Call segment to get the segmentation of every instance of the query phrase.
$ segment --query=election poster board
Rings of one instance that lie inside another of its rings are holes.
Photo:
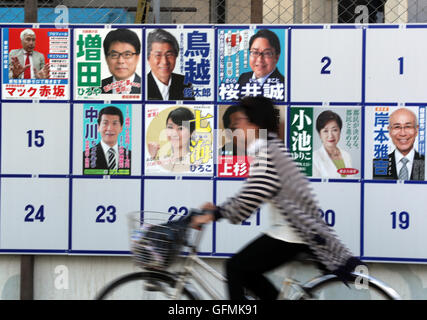
[[[74,40],[74,71],[75,79],[74,96],[75,100],[105,100],[109,101],[122,100],[140,101],[142,97],[142,59],[143,55],[142,48],[142,29],[126,28],[109,29],[95,28],[93,29],[75,29]],[[118,40],[128,38],[129,42],[122,42]]]
[[[106,105],[102,104],[83,104],[83,126],[84,130],[83,151],[83,175],[131,175],[132,150],[132,104],[126,104]]]
[[[215,34],[214,29],[210,27],[206,28],[176,28],[167,27],[163,28],[146,28],[146,35],[146,82],[146,100],[165,101],[171,100],[180,101],[184,100],[207,101],[213,101],[215,96],[214,88],[215,56],[214,40]],[[164,91],[163,87],[169,85],[169,90]]]
[[[427,220],[422,210],[426,185],[425,158],[427,92],[423,86],[427,63],[425,58],[427,26],[421,25],[304,25],[106,25],[54,27],[46,25],[8,25],[0,27],[3,61],[0,104],[0,253],[111,255],[129,255],[128,211],[160,211],[167,215],[164,221],[172,221],[207,202],[219,205],[240,190],[250,173],[252,159],[235,123],[239,114],[238,99],[247,96],[265,96],[273,99],[276,106],[280,138],[310,183],[319,205],[319,215],[353,253],[366,261],[427,263],[427,255],[422,240]],[[271,206],[266,204],[241,223],[234,225],[222,220],[206,227],[199,250],[200,256],[229,257],[273,224]],[[20,35],[28,28],[33,52],[28,63],[13,64],[15,53],[26,45]],[[46,68],[33,69],[42,56]]]
[[[286,99],[285,65],[286,59],[286,29],[282,28],[268,29],[264,28],[220,28],[218,31],[218,101],[235,101],[245,96],[256,96],[261,95],[274,100],[282,102]]]
[[[27,28],[2,28],[2,57],[3,61],[2,80],[2,99],[29,100],[69,100],[70,84],[70,68],[71,64],[70,53],[70,29],[42,28],[33,28],[30,26]]]
[[[360,178],[361,166],[361,111],[360,107],[307,107],[291,107],[290,112],[290,150],[293,158],[305,174],[310,177],[326,179],[356,179]]]
[[[214,171],[213,150],[212,151],[213,141],[214,125],[213,106],[209,105],[162,106],[151,105],[146,108],[145,121],[145,147],[146,149],[145,170],[146,175],[188,175],[192,176],[197,175],[212,176]]]

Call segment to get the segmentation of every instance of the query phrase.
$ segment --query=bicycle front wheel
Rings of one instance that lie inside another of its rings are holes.
[[[303,288],[308,295],[300,296],[300,299],[307,299],[342,300],[400,300],[401,298],[397,292],[392,288],[378,279],[367,275],[356,273],[352,273],[353,279],[347,282],[348,286],[347,286],[339,279],[334,275],[330,274],[316,278],[304,284]]]
[[[98,293],[96,300],[119,300],[123,299],[130,300],[167,300],[175,298],[176,288],[175,289],[176,280],[170,275],[165,273],[149,272],[138,272],[129,274],[115,280],[109,284]],[[182,300],[194,300],[198,298],[189,289],[184,287],[178,298]]]

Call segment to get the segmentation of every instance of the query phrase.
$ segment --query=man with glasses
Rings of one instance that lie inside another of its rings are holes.
[[[194,100],[194,97],[191,83],[184,83],[185,77],[179,74],[173,73],[179,51],[179,46],[175,37],[170,33],[163,29],[156,29],[148,34],[147,41],[147,59],[151,70],[147,75],[147,90],[148,100]]]
[[[404,108],[400,108],[391,113],[389,120],[389,134],[395,147],[394,151],[388,155],[387,172],[377,172],[379,171],[374,169],[373,179],[388,179],[411,180],[424,180],[425,172],[425,157],[415,150],[414,145],[418,133],[419,127],[416,115],[411,110]],[[379,159],[374,159],[374,166],[378,169],[378,161],[382,161]]]
[[[103,44],[104,52],[108,67],[112,75],[112,76],[102,80],[102,93],[111,94],[141,94],[141,77],[135,72],[140,58],[141,43],[136,33],[128,29],[117,29],[108,33],[104,40]]]
[[[279,60],[280,54],[281,52],[279,38],[275,33],[267,29],[261,29],[249,39],[249,64],[252,70],[252,71],[241,74],[238,80],[241,97],[262,95],[275,100],[284,100],[284,77],[279,71],[276,66]]]

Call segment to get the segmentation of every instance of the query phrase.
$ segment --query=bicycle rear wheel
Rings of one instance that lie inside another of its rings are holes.
[[[303,295],[298,298],[302,299],[337,300],[400,300],[401,298],[395,290],[376,278],[362,274],[356,273],[352,273],[353,279],[347,282],[348,286],[346,285],[334,275],[330,274],[316,278],[306,283],[303,287],[308,295]]]
[[[138,272],[129,274],[115,280],[102,289],[95,298],[97,300],[119,300],[123,299],[130,300],[168,300],[174,297],[176,280],[168,274],[148,271],[149,272]],[[184,287],[180,296],[179,299],[184,300],[193,300],[197,299],[196,295],[191,292],[188,288]]]

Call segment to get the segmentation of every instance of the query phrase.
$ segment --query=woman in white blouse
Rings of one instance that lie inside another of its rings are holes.
[[[326,110],[319,115],[316,121],[316,130],[318,131],[322,144],[321,148],[313,152],[313,177],[336,178],[344,178],[347,176],[339,172],[340,169],[348,168],[352,168],[350,155],[345,151],[338,147],[338,143],[340,139],[342,125],[342,121],[339,115],[330,110]]]

